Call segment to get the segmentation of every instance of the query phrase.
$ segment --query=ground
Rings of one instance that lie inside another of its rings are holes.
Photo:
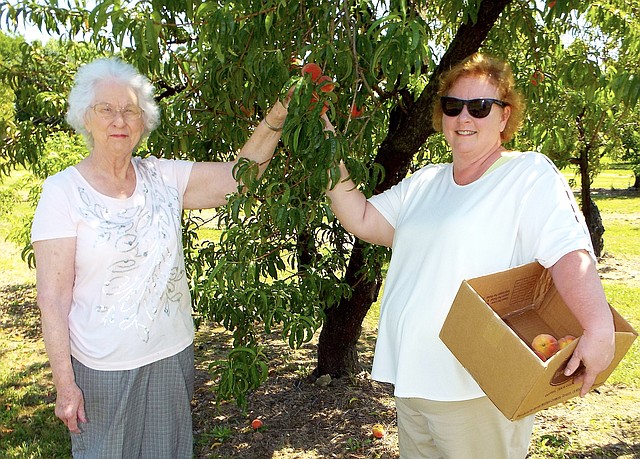
[[[198,338],[200,356],[197,373],[198,384],[193,405],[197,458],[305,459],[328,458],[398,458],[397,432],[391,386],[371,381],[366,371],[350,378],[331,381],[327,387],[318,386],[311,374],[315,360],[313,344],[292,352],[276,335],[264,342],[270,350],[273,370],[267,383],[249,396],[247,411],[243,413],[232,403],[216,407],[206,368],[209,358],[202,358],[213,345],[220,349],[219,330],[206,328],[199,331]],[[640,390],[605,384],[582,399],[578,398],[537,413],[530,458],[640,458]],[[372,332],[367,332],[360,352],[365,366],[370,366]],[[372,438],[371,427],[378,423],[384,425],[385,435],[382,439]],[[257,418],[263,420],[263,427],[256,431],[251,428],[251,421]],[[558,449],[573,455],[555,456]]]

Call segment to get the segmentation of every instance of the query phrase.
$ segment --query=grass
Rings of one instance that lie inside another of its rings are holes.
[[[632,186],[635,181],[635,177],[632,171],[624,167],[624,165],[612,165],[611,168],[605,170],[595,177],[592,187],[594,189],[598,188],[605,189],[626,189]],[[579,189],[580,183],[580,177],[577,168],[570,167],[562,170],[563,173],[568,180],[575,182],[574,187]]]
[[[627,285],[623,283],[608,282],[604,282],[605,292],[609,301],[614,307],[618,313],[626,319],[634,329],[640,330],[640,314],[638,302],[640,298],[640,288]],[[637,339],[625,357],[609,378],[607,383],[615,385],[623,385],[640,389],[640,344]]]
[[[2,287],[2,299],[6,300],[0,309],[0,347],[2,351],[0,355],[0,407],[0,450],[3,458],[69,458],[70,454],[67,429],[54,415],[54,388],[48,362],[40,336],[39,317],[35,302],[33,287],[19,284]]]

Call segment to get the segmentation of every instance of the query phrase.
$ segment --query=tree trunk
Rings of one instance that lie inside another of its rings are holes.
[[[596,257],[602,256],[604,246],[603,235],[605,231],[599,210],[597,206],[591,197],[590,187],[591,185],[588,168],[589,162],[589,155],[588,148],[585,147],[581,152],[579,161],[579,165],[581,180],[581,194],[582,210],[589,232]]]
[[[603,235],[605,230],[599,210],[596,204],[589,195],[588,199],[589,203],[589,211],[586,213],[583,205],[583,210],[593,246],[595,255],[598,257],[602,256],[604,249],[604,242]]]
[[[437,90],[439,76],[450,67],[477,51],[501,13],[512,0],[486,0],[480,3],[477,22],[462,24],[438,66],[431,76],[430,81],[416,101],[410,93],[403,94],[403,103],[398,105],[391,113],[390,124],[387,137],[383,140],[376,156],[376,161],[385,169],[385,180],[376,188],[375,193],[380,193],[401,181],[407,174],[412,158],[430,135],[434,133],[431,121],[432,108]],[[336,376],[342,376],[360,369],[356,346],[361,332],[362,322],[372,303],[376,300],[381,284],[381,266],[374,266],[379,277],[373,282],[366,281],[357,275],[365,263],[372,263],[372,260],[365,260],[363,256],[364,243],[357,241],[353,248],[345,277],[354,290],[351,298],[342,300],[337,306],[326,310],[326,316],[318,342],[318,365],[313,374],[318,376],[329,374]]]
[[[360,366],[356,346],[361,333],[362,323],[372,303],[376,301],[382,283],[382,279],[380,274],[381,266],[374,266],[375,270],[378,274],[373,282],[355,274],[365,264],[364,253],[367,244],[357,240],[352,250],[346,275],[346,281],[353,287],[353,293],[351,297],[343,300],[336,306],[329,308],[325,311],[326,316],[319,339],[318,352],[318,365],[314,373],[317,377],[328,373],[333,377],[339,377],[359,372]]]
[[[635,181],[633,185],[633,188],[637,190],[640,189],[640,174],[635,174]]]

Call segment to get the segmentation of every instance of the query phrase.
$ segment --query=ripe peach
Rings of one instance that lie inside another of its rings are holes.
[[[545,77],[545,75],[540,69],[534,71],[530,78],[530,81],[533,86],[536,86],[540,84],[544,81]]]
[[[306,63],[302,68],[302,74],[304,77],[308,72],[311,76],[312,81],[315,82],[319,79],[322,74],[322,69],[317,64],[313,63]]]
[[[263,427],[263,422],[259,419],[254,419],[251,423],[251,427],[255,430],[257,430]]]
[[[541,352],[534,350],[534,352],[543,362],[547,360],[547,357],[543,354]]]
[[[385,433],[383,425],[379,424],[376,424],[372,426],[372,436],[378,439],[384,437]]]
[[[558,345],[559,349],[563,349],[565,347],[570,343],[576,339],[573,335],[566,335],[558,340]]]
[[[309,106],[309,109],[312,110],[315,108],[315,104],[319,99],[317,93],[313,92],[312,95]],[[328,103],[324,102],[320,112],[320,116],[324,115],[327,111],[328,111],[329,107]]]
[[[320,91],[327,93],[333,91],[335,87],[335,83],[333,81],[330,77],[326,75],[322,75],[318,80],[317,83],[319,87]]]
[[[533,350],[538,352],[544,356],[548,359],[556,353],[559,349],[558,342],[552,335],[543,333],[536,336],[532,341],[531,346]]]
[[[353,104],[350,111],[352,119],[353,118],[357,118],[361,116],[364,112],[365,111],[361,108],[359,108],[354,104]]]

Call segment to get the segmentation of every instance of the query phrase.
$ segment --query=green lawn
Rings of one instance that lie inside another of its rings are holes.
[[[635,181],[635,177],[632,171],[623,167],[617,167],[602,171],[594,180],[592,187],[594,189],[626,189],[632,186]],[[580,178],[576,168],[566,168],[561,170],[567,179],[575,181],[575,188],[580,188]]]

